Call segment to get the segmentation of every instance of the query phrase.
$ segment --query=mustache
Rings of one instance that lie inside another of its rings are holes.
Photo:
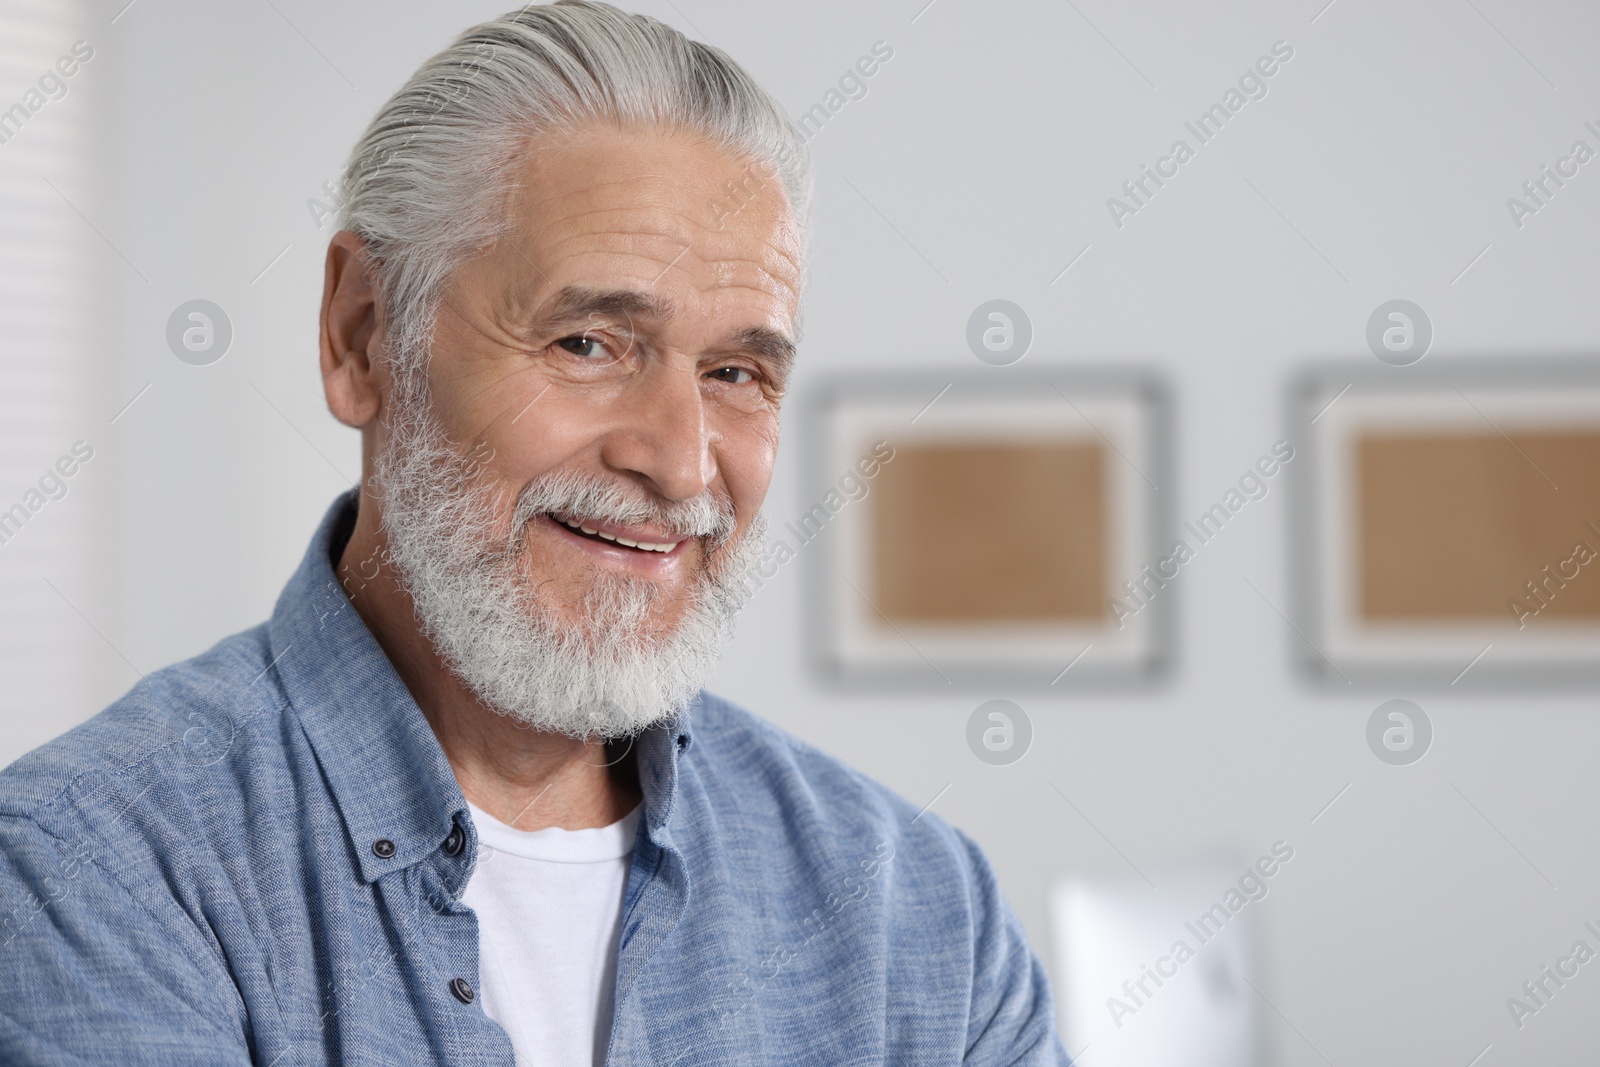
[[[690,500],[664,500],[626,483],[571,470],[557,470],[540,475],[528,483],[519,494],[513,516],[512,530],[520,533],[528,523],[542,514],[555,513],[624,525],[650,524],[660,526],[681,538],[706,538],[713,549],[727,543],[737,530],[737,519],[731,500],[708,489]]]

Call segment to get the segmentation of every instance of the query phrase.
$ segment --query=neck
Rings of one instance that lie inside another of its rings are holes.
[[[389,561],[375,503],[363,489],[356,524],[335,568],[346,594],[409,690],[438,739],[467,800],[500,821],[526,831],[548,828],[579,829],[609,825],[626,815],[641,799],[635,756],[628,742],[615,745],[534,729],[486,708],[445,664],[419,628],[411,600]]]

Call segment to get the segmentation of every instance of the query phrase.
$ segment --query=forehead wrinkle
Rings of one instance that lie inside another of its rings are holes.
[[[620,277],[621,287],[642,292],[647,288],[659,288],[665,273],[673,273],[704,294],[733,295],[742,291],[782,303],[791,314],[800,293],[798,257],[785,228],[773,235],[752,235],[709,228],[689,214],[669,206],[612,206],[589,209],[548,221],[539,231],[536,242],[546,245],[540,261],[580,262],[593,256],[642,259],[666,268],[659,273],[652,266],[649,280]],[[643,317],[672,318],[678,310],[667,300],[654,307],[577,305],[575,300],[542,312],[524,302],[532,293],[520,297],[506,292],[513,317],[521,317],[514,306],[522,304],[522,315],[538,315],[542,323],[563,313],[573,318],[587,311],[623,311]],[[592,228],[572,224],[575,219],[588,219],[592,225],[596,217],[604,217],[609,226]],[[588,289],[587,297],[608,286],[567,286],[567,290]],[[669,257],[648,247],[663,242],[673,251]],[[756,236],[757,248],[742,237]],[[519,247],[516,252],[533,265]]]
[[[659,232],[647,229],[628,229],[582,230],[577,232],[562,234],[550,239],[550,252],[552,256],[579,256],[587,254],[626,255],[649,257],[649,253],[633,247],[621,247],[639,243],[641,239],[657,240],[669,243],[677,247],[691,243],[675,233]],[[567,247],[574,244],[582,246],[574,251]]]
[[[797,288],[784,276],[787,272],[776,271],[766,258],[731,256],[707,260],[702,257],[696,257],[714,279],[711,287],[727,290],[745,289],[771,296],[779,295],[794,296]],[[756,277],[752,280],[741,280],[746,271],[753,272]],[[770,284],[766,286],[756,283],[763,278]]]
[[[785,250],[780,242],[768,237],[758,238],[759,247],[752,249],[749,242],[740,239],[738,235],[707,229],[696,234],[694,239],[676,238],[677,244],[671,269],[687,273],[701,290],[745,288],[771,295],[775,294],[761,285],[739,280],[741,272],[748,270],[771,281],[781,294],[794,295],[799,288],[788,279],[799,274],[797,258]],[[700,267],[699,278],[689,269],[692,264]]]
[[[625,205],[607,205],[566,213],[539,228],[538,235],[543,237],[553,229],[568,231],[554,236],[554,243],[559,246],[578,240],[653,237],[691,246],[704,241],[713,247],[723,244],[738,244],[740,239],[737,233],[709,225],[696,214],[670,203],[636,203]],[[774,236],[760,239],[765,249],[779,256],[793,268],[796,257],[781,247],[785,243]],[[623,216],[615,221],[590,229],[569,225],[580,220],[591,220],[595,216]]]
[[[526,213],[534,219],[554,214],[561,219],[581,218],[592,214],[621,211],[672,210],[668,203],[668,191],[675,184],[672,178],[664,176],[653,182],[634,177],[596,180],[574,188],[542,192],[535,189],[535,182],[522,185],[524,195],[512,210],[526,209]],[[644,183],[646,190],[632,194],[623,203],[605,202],[605,191]],[[600,205],[588,206],[601,199]]]
[[[568,212],[550,219],[539,229],[539,233],[561,225],[589,219],[593,216],[626,215],[648,215],[652,222],[664,214],[682,215],[659,206],[634,204],[626,205],[613,204]],[[619,228],[604,226],[591,230],[582,230],[570,236],[600,235],[609,233],[630,235],[641,234],[673,238],[678,236],[681,227],[671,228],[671,232],[653,232],[651,227],[635,224],[630,224]]]
[[[798,286],[790,271],[779,269],[788,265],[787,258],[775,265],[768,256],[744,256],[736,255],[705,258],[690,245],[686,248],[679,244],[666,269],[657,274],[648,284],[657,286],[668,273],[682,275],[702,294],[747,291],[768,299],[790,302],[798,298]],[[592,256],[612,257],[623,256],[647,258],[660,267],[656,259],[640,252],[619,248],[600,248],[587,247],[566,254],[566,258],[577,260]],[[656,298],[664,302],[658,309],[641,309],[640,314],[654,313],[661,319],[671,318],[677,310],[666,298]],[[592,291],[602,291],[602,286],[586,286]],[[643,287],[630,291],[644,292]]]
[[[514,271],[502,271],[498,284],[501,313],[511,319],[523,319],[535,313],[538,306],[538,285],[523,285]],[[551,270],[558,270],[552,261],[573,260],[593,255],[607,256],[628,255],[639,256],[643,253],[615,248],[582,247],[571,251],[563,250],[564,245],[582,241],[592,235],[579,234],[557,239],[541,257]],[[517,253],[518,257],[536,272],[541,280],[547,283],[552,281],[551,276],[513,242],[506,242]],[[578,289],[587,290],[590,294],[606,291],[600,286],[567,285],[550,299],[559,299],[562,295]],[[668,239],[668,235],[647,235]]]
[[[627,224],[611,232],[630,233],[640,232],[663,226],[672,232],[664,235],[684,239],[681,235],[686,229],[696,232],[717,232],[700,220],[698,204],[694,210],[673,200],[671,192],[651,190],[626,201],[593,203],[601,186],[592,186],[582,190],[551,198],[544,204],[531,204],[533,218],[550,217],[550,222],[543,229],[556,225],[590,219],[594,216],[620,215],[629,217]],[[642,215],[657,226],[641,226],[636,218]]]
[[[670,198],[672,194],[642,197],[626,203],[607,203],[591,206],[571,204],[574,199],[591,199],[592,188],[551,199],[553,203],[534,208],[533,219],[545,219],[532,236],[543,237],[557,230],[555,240],[559,243],[585,238],[654,236],[692,245],[703,238],[716,245],[720,237],[738,242],[738,232],[709,224],[696,204],[693,209]],[[762,240],[764,244],[792,263],[796,257],[780,247],[792,243],[792,220],[786,226],[786,200],[777,200],[773,206],[781,209],[774,214],[759,209],[747,213],[743,208],[735,214],[745,215],[762,230],[761,221],[777,226],[778,232]],[[617,218],[589,229],[574,225],[581,222],[593,222],[596,216]],[[551,210],[555,202],[561,202],[559,210]]]
[[[759,237],[756,248],[735,233],[720,231],[705,231],[705,254],[696,252],[696,257],[708,266],[726,276],[746,264],[792,291],[795,287],[784,280],[784,275],[799,274],[799,257],[783,238],[782,232]]]

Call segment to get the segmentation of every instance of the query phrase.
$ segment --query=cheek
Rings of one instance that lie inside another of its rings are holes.
[[[721,428],[716,455],[719,473],[727,488],[742,525],[747,523],[761,506],[769,487],[777,451],[779,431],[778,413],[774,410],[754,415],[741,415]]]
[[[496,460],[490,468],[501,477],[517,482],[517,488],[529,480],[566,463],[593,443],[601,420],[596,417],[594,398],[572,395],[558,386],[547,388],[541,385],[530,390],[518,389],[502,404],[497,404],[480,433],[492,446]]]

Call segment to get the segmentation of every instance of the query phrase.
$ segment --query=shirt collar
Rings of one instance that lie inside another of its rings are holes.
[[[359,486],[339,495],[325,514],[299,566],[280,595],[268,627],[273,672],[306,733],[340,812],[364,881],[416,864],[442,846],[456,819],[470,828],[466,801],[441,746],[413,697],[339,584],[333,566],[354,528],[359,499]],[[635,741],[644,810],[644,830],[659,847],[671,847],[669,824],[677,791],[679,760],[692,744],[692,706],[676,718],[645,730]]]

